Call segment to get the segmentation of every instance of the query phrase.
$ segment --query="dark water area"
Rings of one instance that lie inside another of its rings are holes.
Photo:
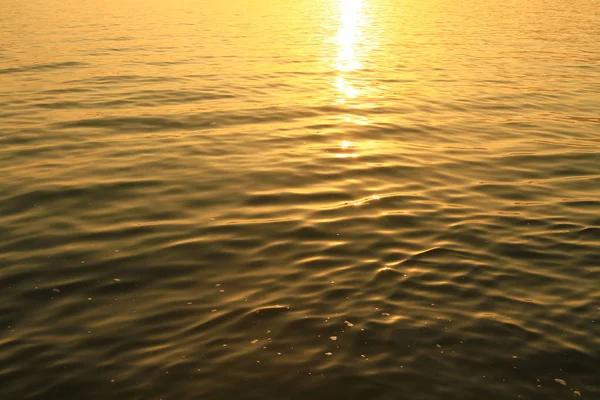
[[[1,1],[0,29],[0,399],[113,400],[330,399],[493,400],[600,399],[600,3],[592,0],[456,0],[106,1]]]

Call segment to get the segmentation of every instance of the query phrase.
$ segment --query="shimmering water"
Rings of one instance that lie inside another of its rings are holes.
[[[600,3],[594,0],[340,0],[34,1],[1,0],[0,7],[0,398],[69,400],[376,399],[447,400],[600,398]]]

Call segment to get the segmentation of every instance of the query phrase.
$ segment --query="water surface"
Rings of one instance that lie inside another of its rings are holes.
[[[39,1],[2,0],[0,20],[0,395],[2,399],[178,400],[267,399],[555,400],[600,397],[600,6],[595,0],[405,0]]]

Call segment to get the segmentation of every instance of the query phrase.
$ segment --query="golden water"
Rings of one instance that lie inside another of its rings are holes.
[[[376,399],[447,400],[600,398],[600,4],[593,0],[410,0],[34,1],[1,0],[0,21],[0,398],[69,400]]]

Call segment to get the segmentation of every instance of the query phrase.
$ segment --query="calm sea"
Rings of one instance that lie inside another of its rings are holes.
[[[600,2],[591,0],[0,0],[0,399],[85,400],[543,400],[600,399]]]

